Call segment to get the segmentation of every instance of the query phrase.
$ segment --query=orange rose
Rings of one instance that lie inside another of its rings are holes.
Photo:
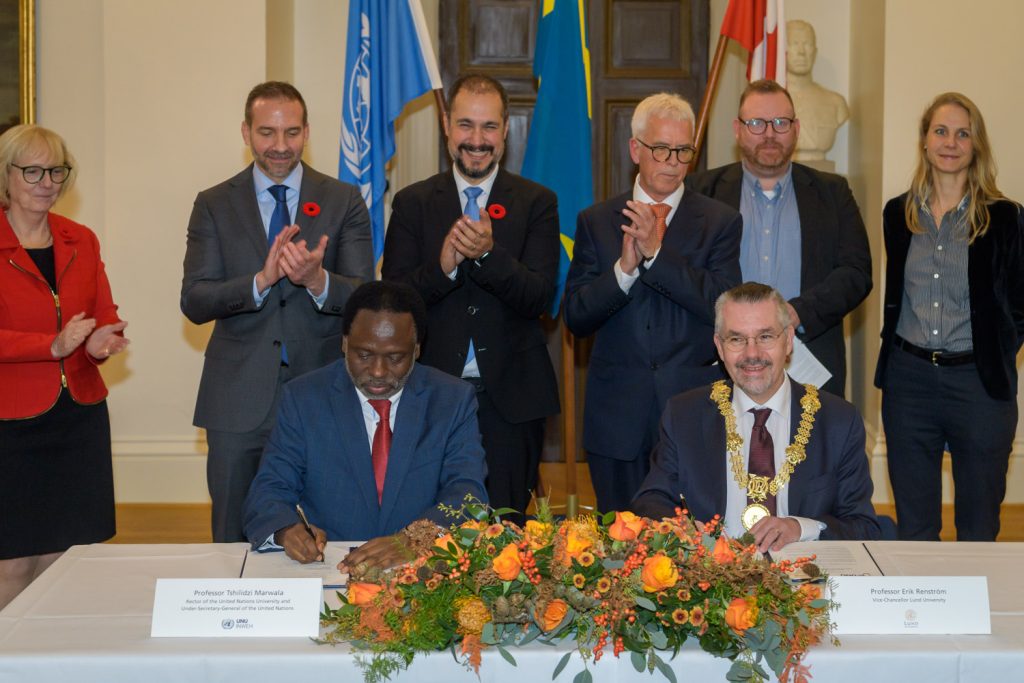
[[[492,567],[495,573],[504,581],[510,581],[516,579],[521,571],[522,565],[518,554],[518,550],[515,544],[509,543],[492,561]]]
[[[450,533],[446,533],[445,535],[435,540],[435,547],[450,553],[449,544],[454,545],[456,549],[455,553],[457,557],[462,554],[463,550]]]
[[[734,552],[730,547],[727,538],[724,536],[719,536],[712,552],[712,557],[720,564],[725,564],[734,561],[736,556]]]
[[[616,541],[628,541],[635,540],[643,529],[646,523],[644,519],[628,511],[615,512],[615,521],[608,527],[608,533],[611,538]]]
[[[382,585],[367,583],[354,582],[349,584],[347,597],[349,604],[360,606],[371,602],[383,589]]]
[[[727,624],[741,635],[747,629],[751,628],[756,624],[759,610],[756,604],[756,599],[752,596],[748,596],[744,598],[735,598],[730,604],[726,611],[725,618]]]
[[[554,629],[562,622],[568,611],[568,605],[563,599],[553,599],[548,602],[545,607],[542,614],[538,612],[535,616],[539,625],[544,632],[548,632]]]
[[[641,570],[641,578],[645,592],[655,592],[669,588],[675,585],[679,578],[678,571],[670,558],[660,554],[646,559]]]

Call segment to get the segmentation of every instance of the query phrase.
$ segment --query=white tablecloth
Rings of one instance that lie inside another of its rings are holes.
[[[155,578],[238,577],[246,547],[242,544],[210,545],[98,545],[74,547],[0,614],[0,681],[6,683],[71,681],[75,683],[243,681],[294,683],[309,681],[360,682],[361,673],[349,648],[322,646],[305,639],[189,638],[149,638]],[[1015,580],[1024,564],[1024,544],[891,543],[867,544],[886,574],[987,575],[992,603],[992,636],[845,636],[841,647],[819,646],[806,658],[815,682],[941,682],[1019,680],[1024,670],[1024,598]],[[557,661],[574,646],[566,641],[555,648],[535,644],[511,650],[519,665],[513,668],[493,649],[485,651],[480,681],[549,681]],[[473,683],[477,679],[445,652],[420,658],[394,681],[424,683]],[[690,642],[672,664],[680,681],[724,681],[730,662],[708,656]],[[626,655],[617,661],[609,651],[592,670],[595,681],[663,681],[660,675],[637,674]],[[576,655],[556,681],[568,683],[584,666]]]

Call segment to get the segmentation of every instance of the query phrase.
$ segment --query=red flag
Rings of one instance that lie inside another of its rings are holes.
[[[785,26],[783,0],[730,0],[723,21],[720,34],[739,42],[749,53],[747,75],[749,81],[767,78],[785,85]]]

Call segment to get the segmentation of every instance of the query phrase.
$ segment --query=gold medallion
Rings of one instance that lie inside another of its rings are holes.
[[[766,517],[770,517],[771,513],[766,506],[756,503],[747,505],[741,515],[741,520],[744,528],[748,531],[759,521]]]

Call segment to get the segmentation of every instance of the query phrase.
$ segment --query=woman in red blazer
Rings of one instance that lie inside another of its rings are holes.
[[[0,609],[71,545],[104,541],[115,533],[109,418],[105,402],[107,392],[97,365],[129,344],[121,333],[126,324],[117,315],[95,235],[88,228],[48,211],[73,182],[74,160],[59,135],[37,126],[20,125],[0,135],[0,334]]]

